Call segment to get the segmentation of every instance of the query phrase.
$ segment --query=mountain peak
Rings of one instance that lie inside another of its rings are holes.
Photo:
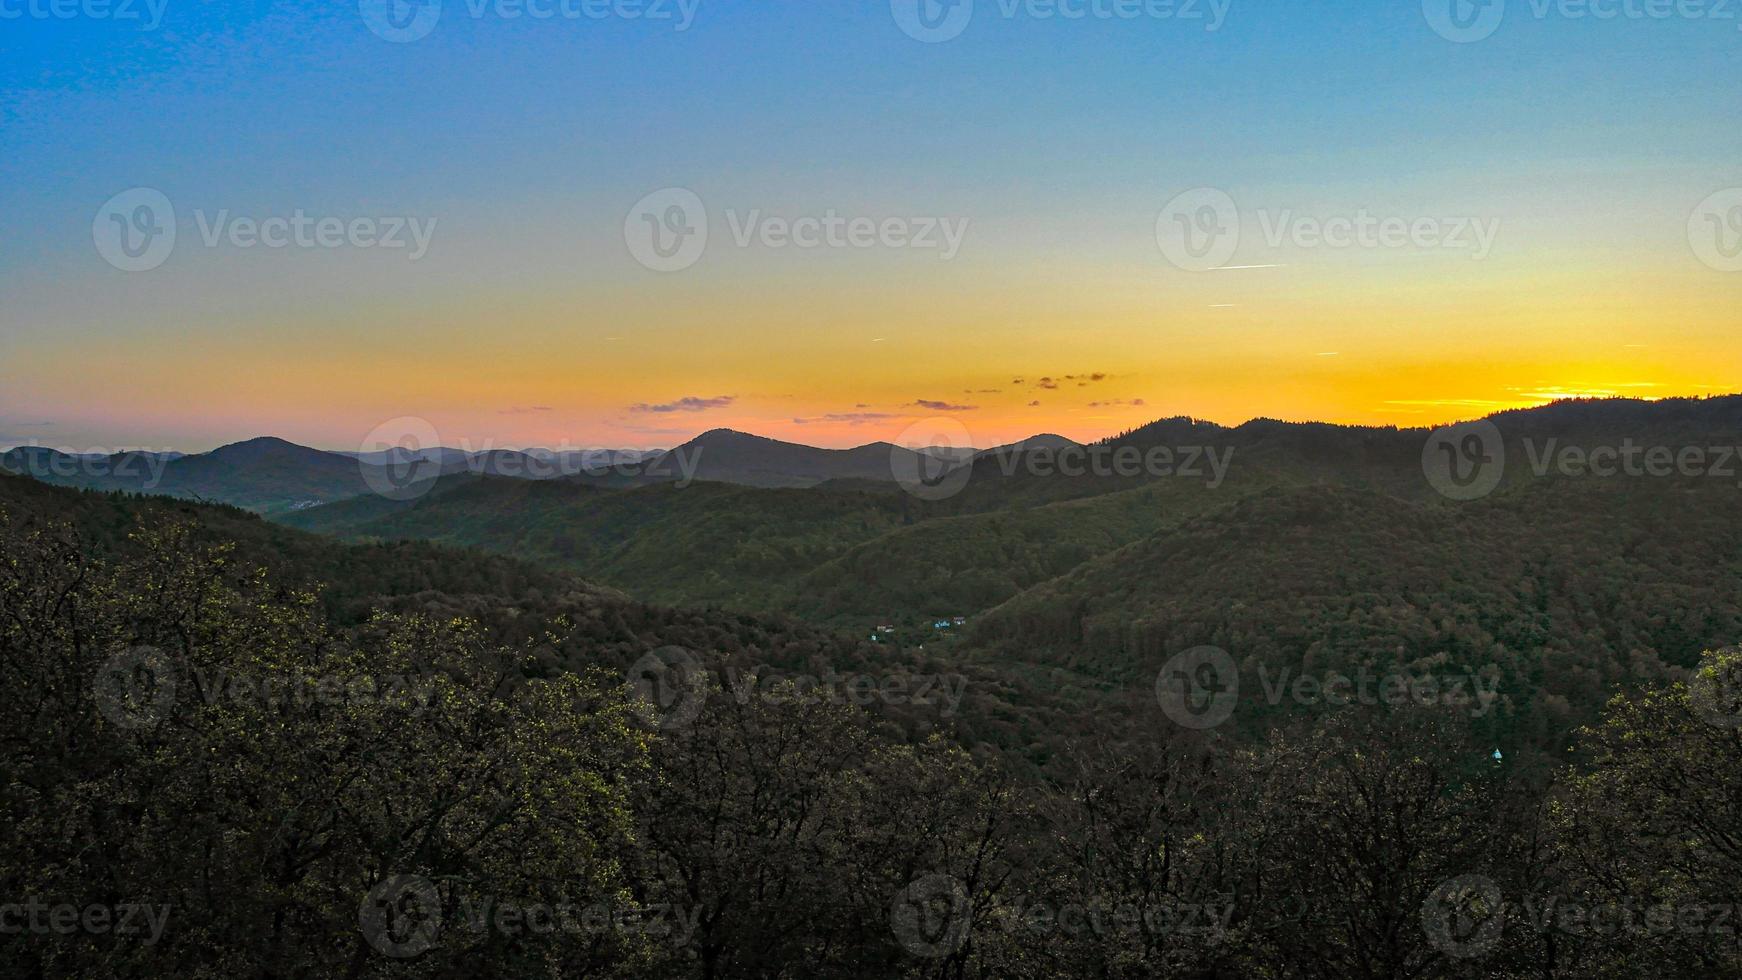
[[[262,436],[222,446],[212,450],[212,454],[227,453],[254,453],[289,450],[315,451],[277,437]]]
[[[777,441],[769,438],[729,428],[722,427],[706,431],[695,437],[690,442],[734,440],[753,440],[769,442]]]
[[[187,457],[191,460],[230,465],[244,465],[263,462],[277,463],[327,461],[344,461],[354,468],[356,462],[351,458],[304,446],[276,437],[259,437],[219,447],[201,456]]]
[[[1054,433],[1041,433],[1022,440],[1014,445],[1019,448],[1027,450],[1044,449],[1059,449],[1080,446],[1076,441]]]

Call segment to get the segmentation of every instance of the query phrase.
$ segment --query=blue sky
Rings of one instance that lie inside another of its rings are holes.
[[[0,420],[84,414],[24,380],[29,371],[149,350],[196,360],[213,345],[280,358],[286,330],[396,370],[382,336],[399,337],[405,363],[420,364],[418,322],[446,309],[525,309],[504,358],[569,357],[621,374],[662,348],[653,342],[616,363],[604,337],[656,336],[673,310],[715,309],[819,281],[972,292],[1060,264],[1119,269],[1171,194],[1207,184],[1300,210],[1367,207],[1398,215],[1435,210],[1505,214],[1529,263],[1496,276],[1550,275],[1565,250],[1687,250],[1674,236],[1693,201],[1742,181],[1738,20],[1575,19],[1514,0],[1492,38],[1460,45],[1435,34],[1417,3],[1232,3],[1215,32],[1201,18],[1065,19],[981,0],[960,37],[932,45],[908,37],[888,3],[700,2],[686,31],[669,20],[504,18],[500,5],[448,0],[432,33],[409,44],[381,40],[354,3],[166,1],[155,30],[101,16],[33,17],[52,0],[0,0],[0,55],[0,348],[13,401],[0,394]],[[734,259],[709,263],[678,285],[650,281],[622,247],[622,215],[644,193],[670,185],[768,210],[973,215],[981,235],[948,279],[882,255],[804,266]],[[113,194],[141,185],[163,191],[181,212],[439,215],[443,228],[422,264],[179,253],[149,277],[116,272],[92,248],[92,216]],[[182,414],[151,418],[168,440],[218,441],[228,433],[190,400]],[[702,373],[624,401],[661,401],[729,382]],[[1308,283],[1271,317],[1323,318]],[[65,437],[117,441],[126,427],[84,417]],[[793,301],[767,322],[827,322],[832,310]],[[1000,339],[978,326],[980,345],[1045,347],[1027,330]],[[1097,364],[1139,356],[1126,337],[1109,337]],[[426,371],[478,354],[438,343]],[[771,397],[794,394],[772,377],[743,382]],[[1068,301],[1038,298],[1068,329]],[[605,425],[592,409],[576,409],[576,427]],[[553,306],[573,311],[558,331]],[[258,404],[249,425],[274,418]]]

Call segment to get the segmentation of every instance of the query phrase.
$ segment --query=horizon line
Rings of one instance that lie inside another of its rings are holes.
[[[1577,395],[1553,398],[1530,405],[1499,407],[1485,414],[1416,425],[1349,423],[1310,418],[1282,418],[1256,415],[1234,425],[1187,413],[1158,416],[1148,421],[1089,441],[1069,440],[1080,445],[1092,445],[1163,422],[1185,420],[1233,431],[1255,423],[1266,422],[1301,426],[1322,425],[1354,430],[1430,430],[1493,418],[1501,415],[1538,410],[1569,402],[1632,402],[1646,404],[1674,401],[1707,401],[1742,397],[1742,391],[1715,394],[1672,396],[1610,395],[1597,396]],[[474,449],[465,446],[476,441],[468,438],[419,448],[419,452],[443,449],[474,455],[493,452],[550,452],[554,453],[601,452],[669,452],[715,432],[728,432],[819,451],[847,452],[885,445],[900,446],[894,439],[875,439],[865,443],[840,447],[820,446],[767,436],[744,429],[715,425],[669,445],[577,444],[564,448],[526,443],[490,444]],[[392,447],[380,449],[336,449],[303,443],[270,434],[260,434],[225,442],[197,451],[141,445],[94,446],[84,449],[73,449],[32,440],[0,444],[0,453],[24,449],[44,449],[68,455],[115,455],[125,453],[176,453],[187,457],[207,455],[226,448],[264,440],[273,440],[313,451],[345,456],[389,451]],[[1068,438],[1051,431],[1038,431],[1022,438],[985,447],[967,446],[949,448],[986,451],[1045,436]]]

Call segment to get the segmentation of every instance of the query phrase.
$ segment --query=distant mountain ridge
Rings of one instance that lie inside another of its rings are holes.
[[[440,446],[419,451],[397,448],[373,452],[335,452],[310,448],[275,437],[256,437],[199,454],[159,453],[71,454],[44,447],[19,447],[0,454],[0,469],[61,486],[104,491],[120,491],[223,503],[270,515],[372,494],[384,487],[399,487],[418,481],[465,474],[489,475],[534,480],[584,477],[639,465],[649,454],[631,450],[578,451],[558,454],[547,450],[470,452]]]
[[[649,475],[677,477],[688,464],[692,479],[769,488],[813,486],[830,480],[891,480],[894,461],[906,456],[911,463],[919,458],[914,451],[881,441],[843,450],[822,449],[723,428],[710,430],[654,459],[646,468]]]
[[[813,486],[831,481],[844,480],[894,481],[904,472],[936,472],[940,465],[966,465],[980,458],[1038,451],[1053,451],[1081,445],[1057,434],[1043,434],[985,451],[966,446],[937,446],[903,447],[882,440],[847,449],[823,449],[723,428],[708,431],[650,462],[647,473],[660,476],[679,474],[682,460],[695,460],[693,479],[769,488]]]
[[[832,479],[811,487],[733,487],[705,476],[746,476],[703,465],[704,483],[687,487],[671,481],[614,489],[567,480],[536,485],[487,477],[445,487],[410,503],[367,498],[311,509],[283,518],[295,526],[357,540],[433,540],[546,561],[651,600],[785,613],[856,630],[908,616],[922,617],[985,616],[1006,602],[1031,601],[1045,584],[1195,519],[1223,521],[1251,497],[1332,488],[1358,513],[1365,501],[1408,505],[1385,511],[1421,521],[1462,505],[1444,497],[1423,472],[1428,430],[1255,420],[1233,428],[1187,418],[1162,419],[1090,447],[1044,436],[976,454],[960,491],[941,499],[924,499],[882,479]],[[1742,444],[1742,397],[1675,403],[1622,402],[1532,410],[1504,417],[1498,425],[1509,462],[1495,498],[1581,481],[1575,477],[1538,478],[1529,464],[1550,438],[1587,447],[1632,440],[1708,445]],[[1200,448],[1230,464],[1222,479],[1159,472],[1073,474],[1060,464],[1078,456],[1140,455],[1166,448],[1181,465]],[[719,431],[699,446],[720,453],[743,445],[760,463],[793,452],[792,445]],[[1710,495],[1735,483],[1696,479],[1636,485],[1640,493],[1689,489]],[[1119,575],[1116,561],[1095,586],[1106,593]],[[1068,623],[1075,595],[1058,600]]]
[[[932,474],[953,464],[974,468],[958,510],[984,510],[1006,505],[1014,493],[1038,503],[1141,486],[1148,476],[1071,481],[1057,478],[1051,463],[1085,449],[1180,447],[1218,447],[1236,455],[1242,468],[1274,468],[1294,477],[1422,489],[1419,471],[1425,429],[1290,422],[1258,418],[1233,428],[1182,416],[1156,421],[1086,447],[1050,432],[994,449],[904,447],[881,441],[847,449],[823,449],[723,428],[710,430],[668,451],[600,450],[556,452],[540,449],[470,452],[445,447],[365,453],[324,451],[265,436],[190,455],[141,452],[77,456],[41,447],[19,447],[0,455],[0,468],[58,485],[202,499],[275,515],[369,494],[374,489],[463,474],[577,482],[604,489],[625,489],[666,482],[708,481],[763,488],[807,488],[825,485],[890,487],[902,471]],[[1621,399],[1569,400],[1490,416],[1508,443],[1643,438],[1665,443],[1742,442],[1742,395],[1700,399]],[[1524,444],[1519,459],[1542,447]]]
[[[368,492],[370,471],[380,469],[339,454],[313,449],[272,437],[261,437],[220,447],[207,453],[173,457],[160,454],[121,453],[106,457],[80,457],[41,448],[15,449],[0,456],[0,467],[56,485],[107,491],[124,491],[225,503],[265,513],[321,504]]]

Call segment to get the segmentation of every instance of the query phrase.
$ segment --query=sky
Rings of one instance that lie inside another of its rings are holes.
[[[1176,414],[1234,424],[1257,417],[1419,427],[1574,395],[1676,396],[1742,392],[1742,89],[1742,3],[1527,0],[1279,3],[1272,0],[758,0],[240,0],[0,0],[0,445],[201,450],[260,435],[352,450],[388,420],[416,417],[453,445],[659,447],[723,426],[826,447],[861,445],[953,418],[982,446],[1049,431],[1085,441]]]

